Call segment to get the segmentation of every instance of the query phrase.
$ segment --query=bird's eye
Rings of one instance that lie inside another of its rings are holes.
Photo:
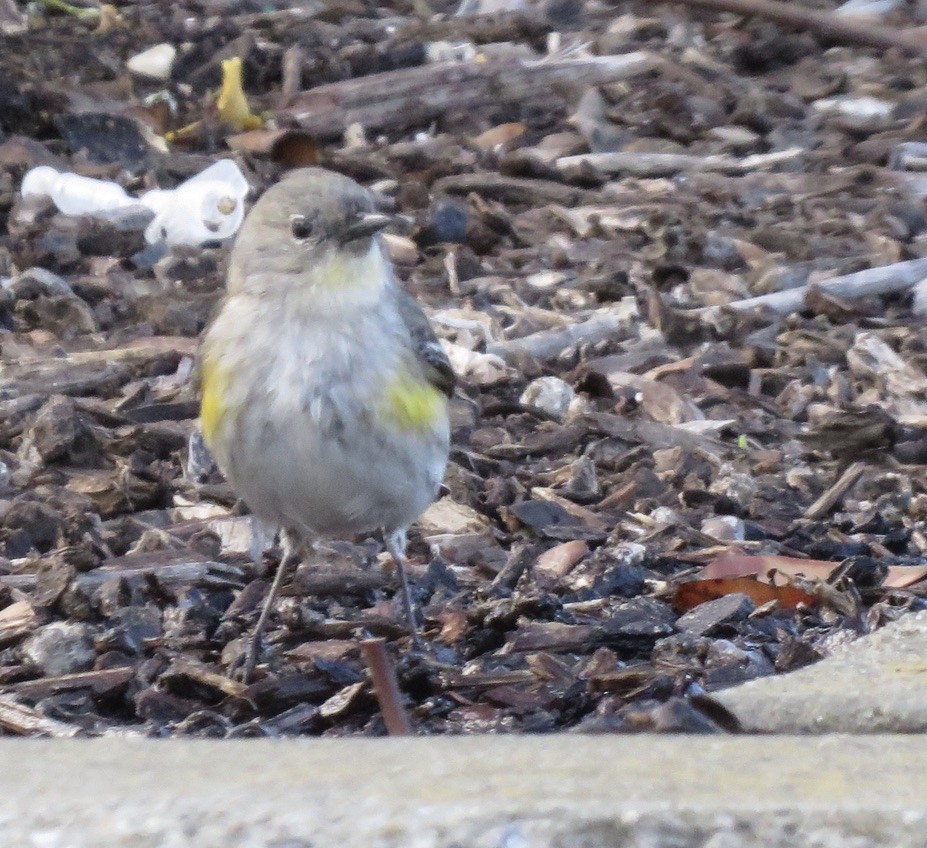
[[[290,218],[291,231],[294,237],[299,240],[303,240],[307,238],[311,235],[313,227],[313,223],[308,217],[297,215]]]

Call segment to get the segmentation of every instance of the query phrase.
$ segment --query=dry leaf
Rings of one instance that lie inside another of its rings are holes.
[[[467,615],[462,608],[455,606],[450,606],[441,611],[435,618],[441,625],[441,629],[437,637],[443,644],[451,645],[455,643],[466,633],[468,625]]]
[[[513,122],[495,126],[473,138],[473,143],[485,152],[490,152],[507,146],[524,135],[525,127],[521,122]]]
[[[798,576],[826,580],[840,564],[836,562],[805,559],[774,555],[747,555],[730,553],[719,556],[697,574],[699,580],[726,578],[753,577],[764,583],[773,583],[777,574],[790,578]]]
[[[321,157],[319,149],[312,137],[306,132],[296,129],[271,130],[260,128],[230,136],[225,140],[232,150],[266,156],[278,164],[288,169],[311,166],[319,163]]]
[[[881,585],[886,588],[905,588],[914,585],[927,577],[927,566],[889,566],[887,575]]]
[[[714,600],[729,594],[740,593],[748,595],[755,604],[760,605],[776,600],[781,608],[792,609],[802,604],[811,605],[816,603],[815,597],[793,586],[788,585],[776,586],[761,582],[751,577],[736,577],[695,580],[683,583],[677,587],[672,600],[673,607],[679,612],[685,612],[707,601]]]

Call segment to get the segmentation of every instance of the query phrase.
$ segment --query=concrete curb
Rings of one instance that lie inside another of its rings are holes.
[[[837,649],[826,659],[794,672],[757,679],[716,693],[712,696],[734,714],[745,731],[771,733],[921,733],[927,730],[927,612],[903,616],[897,621]]]
[[[615,846],[731,847],[785,846],[923,848],[927,837],[927,738],[902,736],[746,737],[616,737],[578,736],[397,739],[189,741],[171,742],[111,738],[100,740],[9,740],[2,743],[8,768],[0,774],[0,846],[48,848],[361,848],[611,848]]]

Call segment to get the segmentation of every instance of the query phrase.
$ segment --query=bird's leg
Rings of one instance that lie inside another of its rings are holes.
[[[253,674],[261,650],[263,633],[271,611],[283,582],[284,576],[298,559],[300,546],[298,537],[291,531],[287,529],[281,529],[281,542],[283,553],[278,569],[266,598],[252,635],[242,676],[245,683],[249,683]]]
[[[411,630],[413,645],[421,651],[425,648],[419,631],[406,570],[406,532],[404,528],[391,532],[385,532],[384,535],[387,548],[397,567],[400,576],[406,617]]]
[[[255,569],[255,575],[263,577],[267,571],[267,567],[264,561],[264,553],[273,545],[278,533],[278,528],[260,519],[252,514],[250,518],[252,538],[250,548],[250,553]]]

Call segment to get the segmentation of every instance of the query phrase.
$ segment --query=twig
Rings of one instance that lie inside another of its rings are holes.
[[[911,56],[927,56],[927,44],[916,36],[877,24],[858,22],[827,12],[809,9],[797,3],[788,3],[777,0],[664,0],[676,4],[748,16],[758,16],[787,26],[806,31],[832,41],[869,47],[884,50],[896,48]]]
[[[0,695],[0,727],[19,735],[32,736],[41,736],[62,738],[83,735],[81,729],[42,715],[37,711],[18,702],[12,697],[8,695]]]
[[[62,693],[77,690],[86,690],[99,697],[125,687],[134,678],[134,669],[122,666],[110,669],[101,669],[24,681],[7,686],[10,691],[28,698],[38,700]]]
[[[620,308],[613,312],[600,312],[579,323],[570,326],[540,331],[524,337],[505,341],[496,342],[487,346],[487,354],[498,356],[510,364],[517,361],[519,356],[526,355],[541,361],[553,360],[568,347],[577,344],[595,344],[614,337],[622,327],[626,327],[633,318],[626,309]]]
[[[523,59],[494,59],[479,63],[474,61],[440,63],[381,73],[319,86],[298,95],[290,107],[281,113],[285,120],[294,120],[304,129],[320,137],[338,137],[350,125],[358,123],[367,130],[424,125],[451,110],[470,110],[484,105],[523,101],[540,97],[550,100],[560,86],[583,88],[615,82],[643,74],[661,65],[660,57],[640,50],[622,55],[575,58],[549,58],[542,61],[527,61]]]
[[[537,546],[531,545],[520,545],[514,547],[509,554],[505,564],[492,581],[492,589],[501,589],[512,590],[515,586],[529,565],[537,558],[538,552]]]
[[[393,666],[387,653],[384,639],[364,639],[360,644],[363,657],[370,670],[375,693],[389,734],[397,736],[412,735],[412,728],[407,714],[402,704],[401,695]]]
[[[302,69],[305,58],[305,50],[298,44],[290,47],[284,52],[282,60],[282,81],[278,104],[278,108],[286,108],[302,90]]]
[[[589,170],[608,175],[625,174],[641,178],[668,176],[682,172],[718,172],[729,175],[741,175],[755,171],[769,169],[800,160],[807,152],[802,148],[790,148],[785,150],[747,156],[742,158],[720,155],[697,156],[688,154],[641,152],[612,152],[580,154],[562,157],[556,161],[556,167],[565,178],[570,179],[579,177]]]
[[[545,203],[553,203],[573,207],[595,197],[595,193],[554,181],[541,179],[510,177],[496,173],[465,173],[441,178],[434,182],[432,189],[436,194],[444,193],[467,195],[473,192],[489,198],[505,202],[541,205]]]
[[[703,318],[716,315],[726,310],[745,311],[760,308],[766,308],[780,314],[787,314],[804,309],[806,296],[815,287],[827,293],[841,297],[859,297],[885,294],[903,291],[912,287],[927,277],[927,259],[921,258],[891,264],[836,277],[812,284],[737,301],[723,306],[702,307],[683,314],[697,315]]]
[[[858,480],[866,468],[866,462],[855,462],[848,466],[838,480],[812,504],[806,510],[803,517],[810,520],[817,520],[830,513],[842,500],[847,493]]]

